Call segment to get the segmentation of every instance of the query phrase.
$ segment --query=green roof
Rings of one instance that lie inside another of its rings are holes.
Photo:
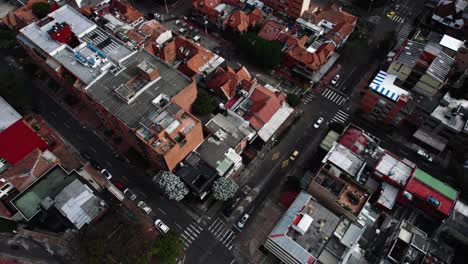
[[[447,197],[452,200],[456,200],[458,192],[450,186],[435,178],[430,175],[422,170],[418,169],[417,169],[414,174],[417,179]]]

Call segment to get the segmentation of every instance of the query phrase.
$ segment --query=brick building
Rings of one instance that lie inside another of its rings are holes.
[[[295,19],[301,17],[305,11],[309,9],[310,1],[311,0],[264,0],[263,2],[268,6],[274,9],[277,14],[286,17]]]
[[[189,153],[185,148],[198,146],[202,142],[203,136],[200,122],[189,114],[191,106],[196,99],[197,91],[195,81],[182,74],[174,68],[145,50],[133,50],[123,45],[112,36],[69,6],[65,5],[53,12],[43,19],[20,30],[18,38],[32,59],[62,85],[77,96],[92,109],[96,109],[96,114],[101,118],[103,126],[112,131],[115,137],[122,139],[126,144],[142,151],[150,160],[154,164],[163,168],[171,169]],[[189,129],[178,127],[187,125],[183,122],[171,122],[171,129],[184,137],[185,141],[177,142],[172,141],[171,148],[162,153],[148,146],[148,142],[135,135],[136,131],[140,129],[142,120],[152,113],[160,110],[160,106],[154,101],[158,98],[163,98],[176,105],[181,109],[174,115],[187,116],[193,121],[193,127]],[[180,143],[184,142],[183,148]]]

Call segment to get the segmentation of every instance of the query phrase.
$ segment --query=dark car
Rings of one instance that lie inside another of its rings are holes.
[[[91,160],[92,159],[91,155],[87,152],[82,152],[81,154],[84,159],[87,160]]]
[[[91,165],[97,170],[101,171],[102,169],[102,167],[100,163],[94,160],[90,160]]]

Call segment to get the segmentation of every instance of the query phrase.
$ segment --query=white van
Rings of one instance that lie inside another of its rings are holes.
[[[186,29],[184,28],[180,28],[179,30],[180,31],[178,32],[182,34],[186,32]]]
[[[201,38],[199,37],[201,36],[196,35],[193,37],[193,41],[195,42],[199,42]]]

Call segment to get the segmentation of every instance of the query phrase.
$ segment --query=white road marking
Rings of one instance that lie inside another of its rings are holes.
[[[175,223],[176,226],[182,230],[184,229],[179,225],[180,224]]]
[[[114,167],[107,161],[106,162],[110,167]]]
[[[96,149],[95,149],[92,147],[89,148],[94,152],[97,153]]]
[[[159,211],[165,215],[167,215],[167,213],[161,209],[159,208],[157,208]]]
[[[66,123],[64,123],[65,126],[70,129],[71,127]]]

